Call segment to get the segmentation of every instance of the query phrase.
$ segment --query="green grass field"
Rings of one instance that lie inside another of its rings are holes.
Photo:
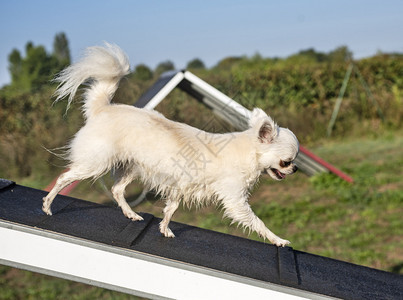
[[[291,246],[295,249],[396,273],[403,274],[403,180],[403,132],[376,137],[351,139],[325,142],[321,145],[309,148],[316,154],[340,168],[354,178],[354,184],[349,184],[330,174],[324,174],[310,178],[300,173],[291,176],[279,183],[263,177],[253,192],[250,202],[255,212],[274,233],[291,241]],[[16,269],[0,266],[0,299],[130,299],[127,295]],[[173,220],[214,230],[260,240],[255,234],[249,236],[235,225],[230,226],[230,221],[222,218],[222,212],[212,207],[195,210],[179,209]],[[113,205],[108,195],[98,183],[82,182],[72,196]],[[149,196],[136,210],[151,213],[160,218],[163,205],[162,201]],[[40,188],[52,177],[37,179],[31,178],[18,183]],[[134,183],[128,190],[128,198],[132,199],[142,190]],[[109,187],[109,180],[107,175],[104,180]]]

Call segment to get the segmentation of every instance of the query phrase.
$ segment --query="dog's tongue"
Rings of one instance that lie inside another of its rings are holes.
[[[284,179],[286,175],[279,171],[280,170],[275,169],[275,171],[279,178],[280,177],[282,179]]]

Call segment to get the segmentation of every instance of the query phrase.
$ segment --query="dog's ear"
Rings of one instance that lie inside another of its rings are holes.
[[[276,124],[270,119],[270,121],[268,122],[264,122],[261,126],[259,130],[258,136],[259,140],[263,143],[271,143],[273,140],[277,135],[278,129]]]
[[[249,123],[250,127],[254,128],[259,140],[263,143],[271,143],[278,133],[278,127],[276,123],[261,109],[255,108],[252,112],[251,119],[250,117]]]

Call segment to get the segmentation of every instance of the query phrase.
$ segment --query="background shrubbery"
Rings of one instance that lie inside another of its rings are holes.
[[[281,125],[292,129],[303,143],[312,143],[325,137],[327,126],[349,64],[354,63],[356,67],[349,81],[333,134],[337,137],[370,133],[376,135],[386,128],[392,130],[402,126],[403,69],[403,56],[399,54],[379,54],[373,57],[355,61],[351,59],[352,55],[346,47],[340,47],[329,53],[320,53],[310,49],[284,59],[276,58],[265,58],[258,54],[251,57],[229,57],[223,59],[215,66],[207,70],[200,59],[193,59],[188,66],[190,70],[203,79],[248,108],[259,107],[271,114]],[[35,46],[30,41],[26,47],[25,58],[16,50],[12,51],[9,58],[12,83],[0,89],[0,133],[1,137],[0,162],[1,176],[11,178],[29,176],[33,168],[42,170],[47,164],[51,169],[54,158],[44,147],[51,149],[63,146],[82,123],[78,102],[65,116],[65,102],[52,106],[52,94],[56,86],[49,81],[55,74],[68,64],[70,60],[67,39],[63,34],[58,34],[55,39],[53,52],[49,55],[42,46]],[[169,61],[161,63],[154,71],[143,64],[136,66],[131,74],[122,81],[120,89],[115,97],[115,101],[132,105],[163,71],[174,69],[174,64]],[[182,93],[176,91],[158,107],[168,117],[201,127],[207,122],[210,115],[199,113],[206,110]],[[369,89],[384,115],[385,123],[381,119],[375,106],[368,95]],[[355,70],[359,70],[363,83]]]
[[[319,53],[312,49],[302,51],[285,59],[273,58],[264,58],[258,54],[251,57],[229,57],[223,59],[215,66],[207,70],[200,59],[193,59],[188,66],[190,70],[220,90],[248,108],[259,107],[271,114],[281,125],[291,128],[303,143],[312,144],[322,140],[326,135],[326,129],[349,64],[356,66],[350,79],[337,120],[333,138],[338,138],[364,135],[377,136],[387,130],[395,130],[401,127],[403,111],[403,56],[399,54],[379,54],[373,57],[356,61],[352,60],[352,53],[345,47],[340,47],[329,53]],[[10,71],[12,75],[12,83],[0,89],[0,133],[1,137],[0,158],[0,177],[11,178],[20,178],[29,177],[35,169],[35,179],[41,181],[41,174],[56,174],[63,163],[47,149],[55,149],[64,145],[82,124],[83,120],[79,108],[80,103],[75,103],[66,116],[66,103],[60,102],[52,106],[52,94],[56,86],[49,80],[70,62],[67,38],[62,34],[58,34],[55,38],[53,53],[48,54],[42,46],[34,46],[32,42],[27,43],[25,58],[16,49],[10,53]],[[175,91],[157,108],[170,118],[194,125],[202,128],[212,118],[207,109],[180,91]],[[165,60],[154,71],[142,63],[134,68],[133,72],[123,80],[114,100],[122,103],[133,104],[141,95],[159,76],[161,72],[174,69],[173,63]],[[368,94],[368,89],[379,106],[384,117],[384,123]]]
[[[291,127],[303,142],[310,142],[324,137],[333,107],[339,92],[349,63],[355,64],[385,116],[385,124],[381,125],[375,106],[370,100],[363,84],[353,72],[346,91],[345,97],[335,130],[335,135],[358,134],[369,130],[375,132],[381,127],[398,128],[402,123],[403,56],[398,54],[380,54],[370,58],[356,61],[351,60],[352,53],[345,47],[341,47],[329,53],[320,53],[310,49],[284,59],[274,58],[264,58],[258,54],[251,57],[230,57],[222,59],[214,68],[206,69],[202,61],[196,58],[189,63],[189,69],[220,90],[248,108],[260,107],[270,113],[281,125]],[[38,144],[51,148],[61,146],[66,137],[72,134],[80,124],[79,112],[76,108],[71,110],[67,119],[63,119],[64,104],[51,107],[51,94],[56,87],[50,83],[50,78],[70,62],[67,39],[63,34],[58,34],[55,39],[53,54],[48,54],[42,46],[34,46],[30,41],[26,47],[25,58],[16,50],[12,51],[9,58],[12,83],[0,90],[0,133],[3,137],[0,167],[12,171],[10,175],[29,176],[31,167],[36,159],[43,161],[49,155]],[[162,71],[174,69],[173,62],[167,61],[161,63],[154,72],[144,64],[135,67],[133,73],[124,80],[115,101],[133,104]],[[162,105],[169,117],[200,126],[206,121],[202,118],[194,118],[198,113],[195,103],[184,96],[177,93]]]

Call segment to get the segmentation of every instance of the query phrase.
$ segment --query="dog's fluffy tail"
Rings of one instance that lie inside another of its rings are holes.
[[[76,93],[79,86],[91,78],[91,80],[84,96],[84,113],[87,119],[99,108],[109,104],[118,86],[120,79],[128,73],[130,68],[129,61],[125,53],[116,45],[105,43],[105,47],[97,46],[86,48],[84,55],[81,60],[68,67],[59,73],[53,81],[60,82],[55,94],[57,97],[55,103],[68,95],[68,107],[69,107]]]

